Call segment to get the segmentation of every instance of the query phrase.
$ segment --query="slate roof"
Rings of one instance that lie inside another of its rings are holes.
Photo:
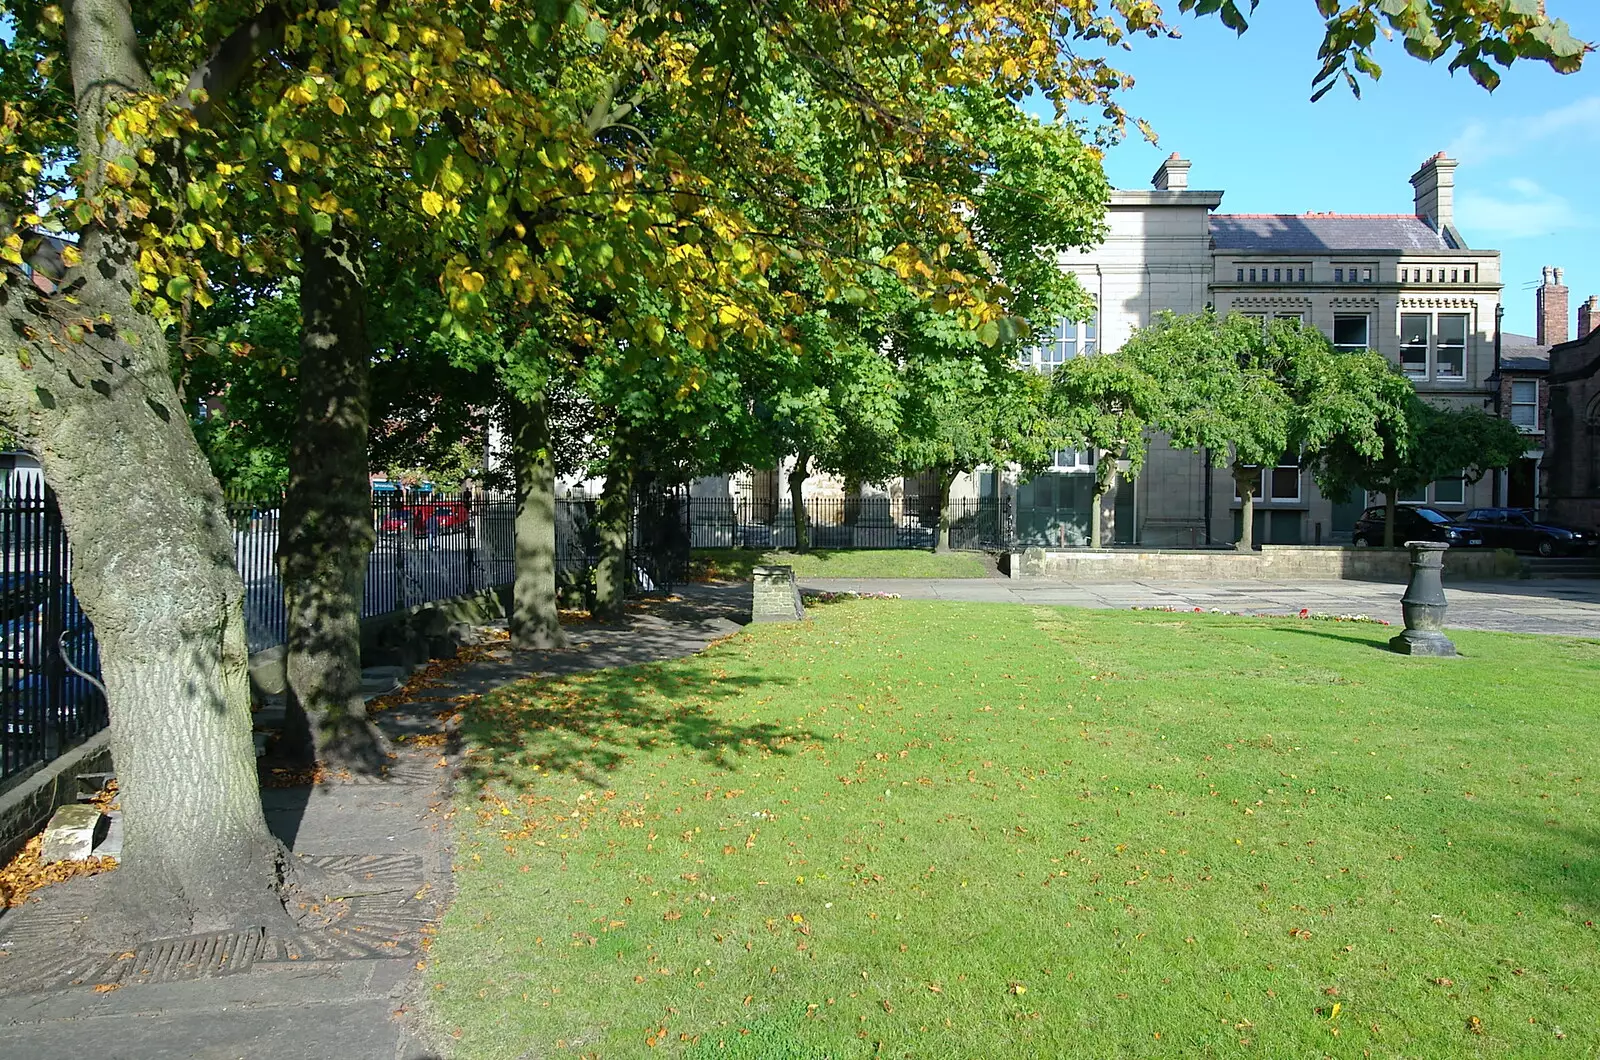
[[[1411,215],[1368,215],[1313,213],[1304,215],[1214,214],[1210,217],[1212,248],[1224,250],[1290,252],[1400,250],[1432,251],[1458,249],[1448,237],[1436,232],[1421,219]]]
[[[1550,347],[1538,345],[1534,337],[1503,332],[1501,338],[1501,365],[1503,369],[1531,371],[1548,371],[1550,366]]]

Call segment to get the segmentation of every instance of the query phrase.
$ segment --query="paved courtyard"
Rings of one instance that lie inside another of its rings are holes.
[[[905,598],[1122,609],[1137,607],[1211,608],[1248,613],[1292,614],[1304,608],[1321,614],[1364,614],[1400,625],[1402,584],[1356,581],[1285,583],[1263,581],[1074,583],[1051,579],[860,580],[799,578],[802,589],[895,593]],[[1547,634],[1600,638],[1600,579],[1541,579],[1492,582],[1447,582],[1445,589],[1450,608],[1446,625],[1453,628]]]

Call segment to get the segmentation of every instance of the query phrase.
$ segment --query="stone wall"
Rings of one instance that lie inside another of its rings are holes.
[[[1403,549],[1332,547],[1266,546],[1257,552],[1241,553],[1228,550],[1169,551],[1085,550],[1048,551],[1036,548],[1011,557],[1009,569],[1012,577],[1049,577],[1078,582],[1255,580],[1286,581],[1360,580],[1406,582],[1410,572],[1409,552]],[[1522,567],[1514,554],[1506,550],[1451,550],[1445,554],[1444,575],[1456,581],[1518,577]]]
[[[78,777],[83,774],[100,774],[112,772],[109,730],[103,730],[84,742],[31,771],[10,780],[4,794],[0,796],[0,864],[4,864],[36,834],[42,829],[59,806],[75,802],[80,791]]]

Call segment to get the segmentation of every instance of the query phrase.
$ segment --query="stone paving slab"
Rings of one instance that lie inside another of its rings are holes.
[[[97,897],[115,888],[116,872],[39,891],[39,900],[0,916],[0,1059],[38,1060],[205,1058],[209,1060],[433,1060],[446,1054],[418,1015],[420,984],[416,969],[423,928],[442,914],[452,893],[450,831],[444,816],[457,761],[438,747],[408,748],[406,744],[384,776],[336,778],[315,786],[275,787],[262,791],[270,827],[294,850],[340,881],[343,892],[322,911],[326,923],[283,933],[245,932],[149,941],[124,955],[73,952],[58,945],[66,926],[92,914]],[[569,628],[570,648],[547,652],[516,652],[504,643],[420,693],[418,701],[377,712],[376,719],[393,736],[442,731],[453,697],[489,691],[512,680],[641,663],[691,654],[738,630],[748,617],[748,591],[689,589],[677,601],[651,601],[615,625],[586,624]]]
[[[895,593],[905,598],[1115,609],[1160,606],[1285,614],[1305,608],[1324,613],[1362,613],[1400,625],[1402,585],[1382,582],[1342,581],[1282,583],[1260,581],[1076,583],[1040,578],[1008,579],[845,579],[799,578],[803,590]],[[1551,634],[1600,639],[1600,579],[1542,579],[1500,582],[1445,582],[1445,593],[1450,606],[1447,628]]]

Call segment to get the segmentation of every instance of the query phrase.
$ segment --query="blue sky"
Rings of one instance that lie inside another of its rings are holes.
[[[1222,212],[1299,213],[1309,210],[1361,213],[1409,213],[1414,205],[1408,179],[1423,160],[1441,149],[1458,158],[1455,219],[1470,247],[1501,250],[1507,331],[1533,334],[1533,292],[1544,264],[1564,266],[1574,313],[1580,300],[1600,292],[1600,180],[1600,54],[1591,54],[1583,72],[1562,77],[1541,64],[1516,64],[1492,95],[1461,74],[1413,59],[1396,43],[1380,42],[1375,56],[1385,72],[1378,83],[1363,82],[1360,101],[1341,86],[1315,104],[1308,102],[1322,31],[1312,0],[1265,0],[1244,36],[1236,36],[1214,19],[1181,18],[1182,40],[1136,40],[1133,51],[1119,54],[1120,66],[1137,79],[1124,104],[1156,127],[1161,145],[1152,146],[1136,133],[1109,153],[1105,164],[1114,187],[1144,188],[1163,157],[1174,150],[1192,161],[1190,187],[1225,190]],[[1565,18],[1580,39],[1600,41],[1600,4],[1593,0],[1548,0],[1550,14]]]

